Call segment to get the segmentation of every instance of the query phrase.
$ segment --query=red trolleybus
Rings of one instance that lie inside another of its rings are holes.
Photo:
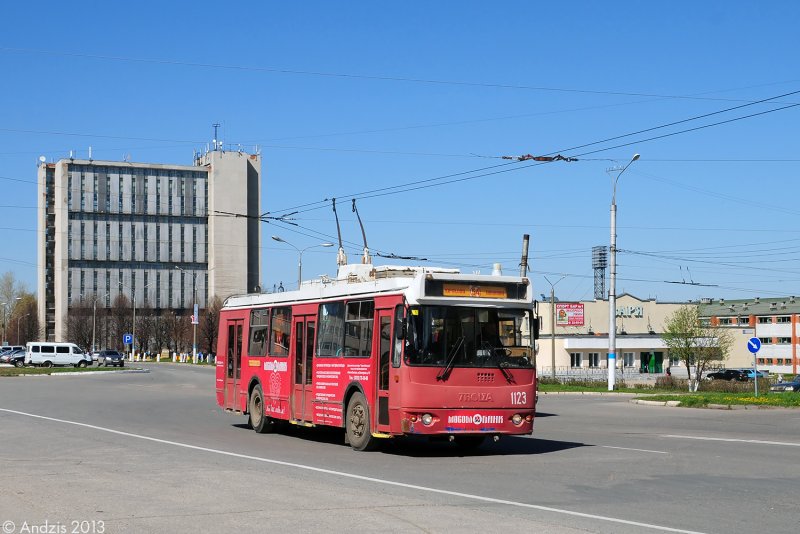
[[[298,291],[228,297],[220,313],[216,376],[217,403],[227,411],[249,415],[249,423],[256,432],[272,432],[281,421],[304,426],[326,425],[345,428],[346,440],[355,450],[371,450],[382,438],[415,435],[449,439],[464,447],[478,447],[488,435],[497,440],[500,436],[532,434],[536,395],[536,376],[533,351],[538,329],[531,284],[526,277],[459,274],[457,270],[363,265],[344,265],[337,280],[306,281]]]

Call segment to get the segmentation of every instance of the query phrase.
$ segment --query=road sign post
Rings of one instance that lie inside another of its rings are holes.
[[[754,386],[755,397],[758,398],[758,379],[757,358],[757,354],[761,347],[761,341],[756,337],[748,339],[747,348],[753,355]]]

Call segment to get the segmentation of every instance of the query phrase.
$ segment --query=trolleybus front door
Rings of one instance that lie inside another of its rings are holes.
[[[378,313],[379,340],[377,366],[377,397],[375,405],[377,414],[376,423],[376,429],[380,431],[389,431],[389,404],[390,366],[392,343],[393,339],[392,334],[392,330],[393,310],[388,310],[380,309]]]
[[[292,418],[299,421],[311,422],[313,418],[313,357],[315,334],[315,316],[293,316],[294,362],[294,380],[292,404]]]
[[[241,362],[242,342],[243,320],[228,320],[227,325],[226,368],[224,390],[224,408],[237,411],[242,408],[238,400],[240,395]]]

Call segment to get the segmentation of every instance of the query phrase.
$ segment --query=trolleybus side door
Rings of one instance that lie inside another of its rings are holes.
[[[391,354],[393,342],[392,328],[394,309],[381,309],[376,311],[378,316],[378,348],[377,369],[375,374],[377,378],[376,416],[376,430],[381,431],[389,431],[389,394],[390,384]]]
[[[226,359],[225,363],[226,367],[224,385],[224,408],[232,410],[241,410],[240,395],[241,363],[242,349],[243,319],[227,320],[227,332]]]
[[[294,345],[293,356],[294,362],[292,402],[292,418],[299,421],[311,422],[313,418],[313,399],[314,395],[313,376],[313,357],[315,336],[316,318],[312,315],[293,317],[293,337]]]

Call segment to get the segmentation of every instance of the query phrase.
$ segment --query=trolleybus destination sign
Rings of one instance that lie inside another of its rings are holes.
[[[451,284],[445,283],[443,286],[443,296],[452,297],[490,298],[503,299],[507,298],[507,293],[505,287],[479,285],[461,284]]]

